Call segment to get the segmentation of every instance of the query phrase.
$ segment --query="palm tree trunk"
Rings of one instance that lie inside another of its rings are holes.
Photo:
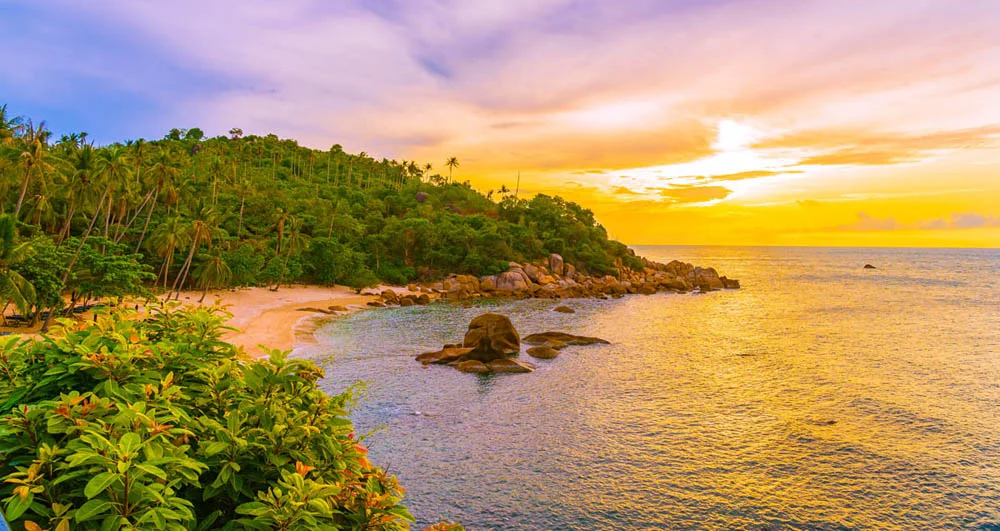
[[[105,198],[109,194],[110,185],[105,190],[104,194],[98,204],[100,205],[98,209],[93,216],[86,232],[85,232],[66,269],[61,280],[64,285],[86,241],[93,229],[100,214]]]
[[[32,166],[33,165],[29,164],[26,170],[25,177],[21,188],[20,193],[13,216],[17,220],[30,182],[31,170]]]
[[[237,235],[237,241],[241,237],[243,221],[244,208],[245,204],[245,194],[241,199],[241,205],[239,213],[239,219]]]
[[[61,245],[65,238],[68,238],[70,232],[72,219],[75,213],[76,205],[75,201],[71,196],[69,210],[64,225],[60,231],[57,240],[57,245]]]
[[[153,191],[150,191],[146,196],[135,212],[121,230],[120,233],[116,233],[115,242],[119,243],[124,236],[134,223],[141,213],[147,203],[153,195]]]
[[[144,240],[145,236],[147,232],[151,217],[155,208],[158,199],[159,189],[157,188],[154,193],[153,200],[146,218],[142,232],[137,243],[135,253],[138,253]]]
[[[196,238],[192,243],[189,253],[185,262],[178,274],[172,287],[170,292],[168,292],[167,298],[169,301],[170,293],[176,291],[177,299],[179,299],[179,294],[182,289],[191,265],[192,260],[199,243],[200,243]]]

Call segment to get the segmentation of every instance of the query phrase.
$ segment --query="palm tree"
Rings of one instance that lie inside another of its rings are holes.
[[[31,250],[29,242],[16,243],[15,218],[10,215],[1,215],[0,220],[0,301],[4,310],[11,302],[23,315],[29,311],[35,299],[35,291],[33,285],[12,268],[27,257]],[[4,313],[0,308],[0,314]],[[0,320],[4,320],[1,315]]]
[[[430,175],[429,175],[433,168],[432,164],[430,163],[426,163],[423,167],[423,173],[422,177],[427,176],[429,180]]]
[[[150,235],[148,244],[157,255],[161,258],[163,262],[157,278],[157,285],[162,276],[163,282],[163,288],[166,289],[170,270],[172,265],[175,251],[187,244],[189,233],[180,216],[172,216],[155,228]]]
[[[186,281],[195,252],[204,244],[211,250],[214,235],[218,235],[217,220],[218,216],[212,208],[208,207],[202,209],[199,218],[191,222],[189,226],[189,237],[191,242],[188,255],[172,286],[171,290],[168,294],[167,299],[170,299],[170,292],[175,292],[178,299]]]
[[[284,279],[284,276],[287,270],[287,265],[290,258],[291,254],[302,251],[307,247],[309,242],[307,237],[300,231],[300,222],[295,218],[291,218],[290,223],[291,230],[288,235],[285,256],[283,260],[281,272],[277,282],[271,291],[277,291]]]
[[[21,118],[16,116],[8,117],[7,105],[5,104],[0,107],[0,146],[6,145],[14,141],[15,136],[21,131],[23,123]]]
[[[459,160],[455,157],[449,157],[446,161],[445,166],[449,167],[449,182],[452,182],[452,173],[454,169],[460,166]]]
[[[128,186],[130,182],[125,150],[119,146],[112,147],[100,150],[98,154],[97,167],[98,173],[104,181],[108,192],[103,231],[103,235],[107,239],[114,202],[114,195],[116,191],[120,191],[124,194],[128,194]]]
[[[162,191],[178,174],[178,169],[172,165],[172,160],[170,156],[170,152],[162,149],[156,162],[148,172],[152,179],[153,192],[153,196],[151,204],[149,208],[143,228],[137,243],[135,252],[138,253],[141,247],[146,235],[152,215],[155,209],[159,196]]]
[[[203,302],[209,290],[223,287],[229,284],[232,277],[232,273],[229,267],[219,254],[214,254],[207,260],[201,263],[195,270],[193,275],[197,285],[204,291],[198,303]]]
[[[23,133],[21,137],[23,147],[19,157],[24,168],[24,176],[18,200],[15,207],[14,218],[18,218],[34,171],[37,167],[39,171],[51,170],[52,168],[44,159],[47,152],[47,142],[51,132],[45,129],[45,122],[40,122],[36,128],[29,119],[23,127]]]

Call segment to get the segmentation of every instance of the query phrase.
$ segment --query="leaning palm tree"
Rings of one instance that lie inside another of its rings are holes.
[[[277,291],[282,283],[287,270],[287,265],[290,258],[291,254],[300,252],[308,247],[309,243],[309,238],[300,231],[300,222],[295,218],[291,218],[290,223],[291,230],[287,236],[286,251],[282,264],[282,268],[277,282],[271,291]]]
[[[189,237],[191,242],[188,255],[170,291],[175,293],[178,300],[190,270],[192,261],[196,251],[204,244],[210,250],[212,246],[213,237],[220,236],[221,229],[218,228],[218,215],[211,207],[203,208],[198,219],[191,222],[189,226]],[[170,298],[170,292],[166,299]]]
[[[189,235],[187,227],[180,216],[172,216],[155,228],[151,233],[147,241],[148,247],[161,258],[162,264],[157,278],[156,285],[162,277],[163,289],[166,289],[170,270],[173,264],[175,251],[187,244]]]
[[[9,304],[13,304],[23,314],[29,311],[35,299],[35,291],[33,285],[12,268],[28,257],[31,251],[30,242],[16,242],[15,219],[12,215],[1,215],[0,220],[0,308],[5,309]],[[4,319],[2,310],[0,310],[0,320]]]
[[[460,166],[459,160],[455,157],[449,157],[446,161],[445,166],[449,167],[449,182],[452,182],[452,173],[454,169]]]
[[[193,276],[197,284],[203,291],[199,303],[203,302],[209,290],[221,288],[229,284],[232,277],[232,271],[222,257],[218,254],[214,254],[208,259],[201,263],[194,271]]]

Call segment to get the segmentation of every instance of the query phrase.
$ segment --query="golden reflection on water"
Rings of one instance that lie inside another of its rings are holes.
[[[408,488],[411,508],[426,522],[442,516],[464,521],[474,529],[750,528],[773,527],[886,529],[987,528],[1000,524],[1000,286],[990,276],[1000,265],[998,252],[954,256],[925,251],[843,251],[702,248],[687,251],[711,255],[690,261],[712,264],[744,282],[744,290],[703,295],[662,295],[607,301],[573,301],[577,315],[554,314],[546,301],[507,302],[495,307],[407,309],[341,320],[328,330],[328,348],[348,353],[331,367],[330,389],[362,377],[372,380],[375,399],[356,413],[359,424],[389,425],[389,433],[373,441],[373,458],[390,465]],[[408,355],[459,336],[470,318],[488,308],[509,314],[523,334],[551,328],[606,337],[613,345],[570,349],[532,374],[479,379],[444,369],[417,370]],[[881,269],[873,274],[860,270],[862,263],[878,260]],[[430,411],[438,416],[413,416],[413,410]]]

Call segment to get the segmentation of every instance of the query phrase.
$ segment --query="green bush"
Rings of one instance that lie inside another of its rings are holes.
[[[276,350],[266,360],[251,360],[237,348],[220,340],[225,315],[216,308],[171,311],[155,310],[145,320],[121,311],[84,324],[66,320],[54,333],[37,339],[5,338],[0,343],[0,493],[7,518],[15,529],[108,529],[131,528],[182,529],[407,529],[412,518],[400,502],[403,490],[394,478],[369,462],[344,410],[352,395],[327,396],[315,386],[323,372],[310,361],[290,360]]]

